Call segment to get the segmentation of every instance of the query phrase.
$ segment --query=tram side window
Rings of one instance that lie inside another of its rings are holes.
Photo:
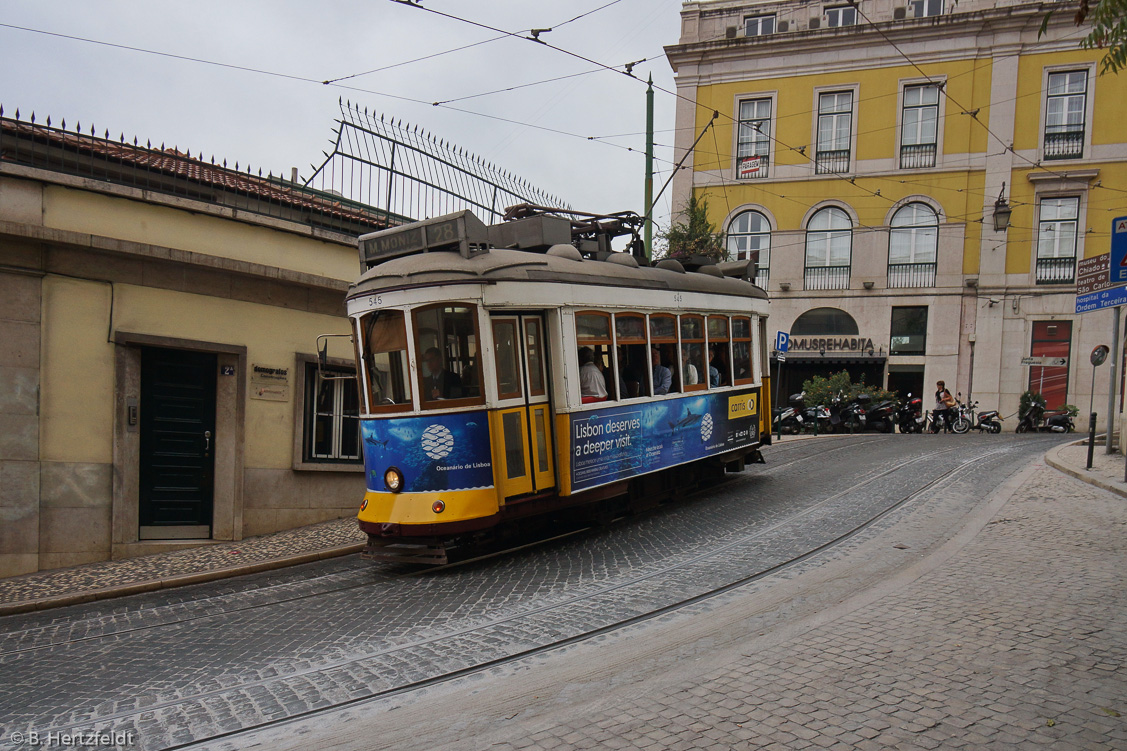
[[[479,403],[483,401],[481,383],[476,308],[472,306],[444,304],[418,309],[414,314],[415,348],[420,360],[419,371],[421,401],[424,409]]]
[[[700,316],[686,315],[680,317],[681,345],[681,375],[684,391],[698,390],[706,387],[708,370],[707,361],[705,353],[705,342],[704,319]]]
[[[731,355],[728,318],[724,316],[710,316],[707,323],[709,352],[708,375],[708,384],[710,388],[715,388],[732,385],[731,370]]]
[[[647,375],[651,362],[647,347],[645,317],[639,314],[615,314],[615,328],[617,348],[616,355],[619,380],[618,387],[621,398],[636,398],[650,395],[649,379]]]
[[[360,319],[363,359],[368,387],[368,401],[371,411],[389,411],[408,408],[411,401],[411,386],[408,374],[407,343],[404,314],[400,311],[386,310],[368,314]]]
[[[611,352],[610,317],[609,313],[593,312],[575,314],[578,351],[577,355],[580,365],[581,401],[585,403],[617,398],[617,383],[611,363]],[[585,373],[582,369],[592,363],[597,372],[589,370]]]
[[[754,377],[752,362],[752,336],[751,319],[742,317],[734,317],[732,321],[732,363],[734,372],[735,384],[754,382]]]
[[[674,315],[650,315],[651,371],[653,382],[653,395],[673,393],[679,390],[679,381],[672,375],[678,372],[677,323]]]

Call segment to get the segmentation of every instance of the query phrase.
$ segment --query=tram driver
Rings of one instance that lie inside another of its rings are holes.
[[[441,353],[437,347],[430,347],[424,352],[423,359],[424,379],[424,399],[456,399],[462,397],[462,384],[460,376],[444,367]]]

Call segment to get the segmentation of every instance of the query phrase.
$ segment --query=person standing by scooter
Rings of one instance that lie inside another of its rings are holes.
[[[935,405],[933,409],[933,415],[932,432],[937,434],[940,430],[940,420],[943,430],[948,433],[952,432],[953,409],[956,405],[955,399],[945,387],[945,382],[941,380],[937,382],[937,390],[935,394]]]

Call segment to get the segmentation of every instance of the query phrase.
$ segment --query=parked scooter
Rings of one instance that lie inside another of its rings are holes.
[[[969,405],[969,410],[972,417],[976,415],[976,421],[972,427],[982,433],[983,431],[994,434],[1000,433],[1002,429],[1001,421],[1004,419],[997,410],[989,410],[975,414],[979,402],[975,401]]]
[[[925,418],[922,406],[922,397],[914,397],[910,391],[906,400],[900,407],[895,418],[901,433],[920,433],[924,430]]]
[[[852,433],[864,431],[867,423],[867,414],[866,407],[871,401],[871,397],[867,394],[861,394],[846,403],[840,396],[834,398],[839,404],[839,413],[840,423],[834,428],[838,431]]]
[[[866,429],[888,433],[893,433],[895,428],[894,417],[896,413],[897,403],[895,400],[885,400],[868,409],[866,413]]]
[[[821,404],[816,406],[806,406],[801,411],[801,415],[803,419],[803,427],[807,432],[830,433],[832,428],[829,409]]]
[[[1072,416],[1066,411],[1057,411],[1046,414],[1043,406],[1034,403],[1027,413],[1019,422],[1016,429],[1018,433],[1039,431],[1044,432],[1054,432],[1059,433],[1072,432],[1076,429]]]
[[[801,429],[797,413],[791,406],[773,410],[773,432],[780,434],[791,435],[798,434]]]

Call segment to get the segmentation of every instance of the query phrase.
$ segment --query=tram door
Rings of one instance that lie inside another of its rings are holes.
[[[500,447],[502,494],[507,498],[548,490],[556,485],[551,438],[552,420],[548,395],[547,352],[544,322],[540,315],[494,316],[492,322],[498,378],[499,396],[504,406],[493,415],[492,426],[494,445]]]

